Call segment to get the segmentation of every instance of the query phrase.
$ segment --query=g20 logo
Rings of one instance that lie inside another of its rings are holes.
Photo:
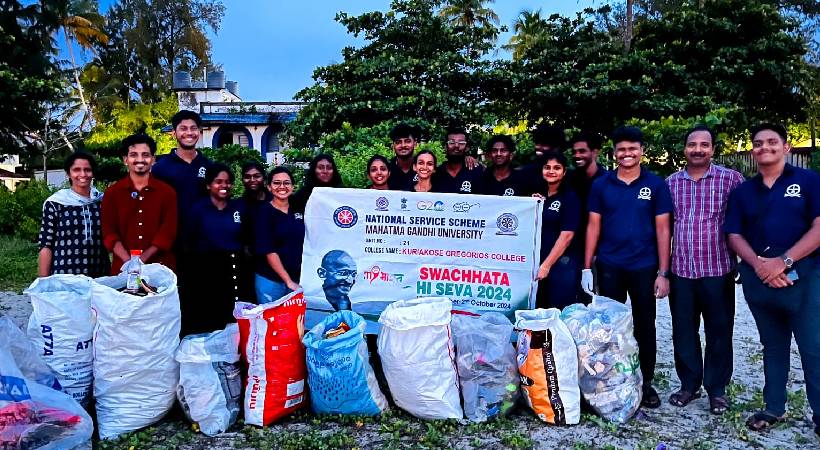
[[[417,209],[424,211],[426,210],[431,211],[443,211],[444,207],[444,203],[441,201],[431,202],[433,201],[418,201],[417,204]]]

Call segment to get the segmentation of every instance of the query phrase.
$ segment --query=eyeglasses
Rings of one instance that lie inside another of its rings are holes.
[[[270,183],[270,184],[275,187],[289,187],[293,185],[294,184],[290,181],[285,181],[275,180]]]
[[[340,269],[342,270],[335,271],[334,274],[335,276],[343,278],[353,277],[355,278],[357,274],[357,270],[345,269]]]
[[[466,141],[462,141],[448,140],[447,143],[449,145],[467,146],[467,142]]]

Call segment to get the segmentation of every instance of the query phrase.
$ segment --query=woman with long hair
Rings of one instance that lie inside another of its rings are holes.
[[[334,159],[330,154],[319,154],[310,161],[308,169],[305,176],[302,188],[292,196],[291,202],[299,209],[303,211],[306,206],[313,189],[317,187],[343,187],[341,176]]]
[[[369,189],[384,190],[390,189],[388,184],[391,172],[388,160],[386,157],[377,154],[372,156],[368,161],[366,170],[367,176],[371,183]]]
[[[580,218],[580,202],[574,192],[566,188],[564,178],[567,172],[567,159],[562,153],[551,151],[543,154],[538,160],[544,182],[539,192],[532,195],[544,201],[541,235],[541,263],[536,278],[539,282],[537,291],[536,304],[538,308],[556,308],[561,309],[570,304],[575,303],[577,288],[580,282],[580,253],[576,245],[573,245],[573,238],[577,230]]]
[[[437,160],[435,154],[428,150],[423,150],[414,155],[414,161],[413,168],[416,173],[416,178],[406,190],[420,192],[434,192],[434,187],[432,183],[432,177],[436,170]]]
[[[267,184],[273,196],[272,200],[261,207],[257,216],[255,239],[256,267],[255,284],[257,300],[260,304],[275,301],[290,292],[301,289],[299,285],[305,228],[302,210],[290,201],[293,191],[294,178],[288,169],[280,166],[271,170],[268,176]]]
[[[207,168],[204,180],[209,196],[192,205],[189,232],[193,255],[191,269],[192,281],[186,289],[186,298],[182,310],[183,335],[215,331],[234,321],[232,313],[234,302],[252,300],[252,293],[245,274],[248,269],[243,254],[247,234],[243,222],[245,218],[243,200],[232,198],[232,189],[235,181],[233,172],[226,164],[215,163]]]
[[[56,192],[44,202],[41,228],[39,233],[38,276],[43,277],[55,274],[80,274],[92,277],[98,277],[110,274],[110,264],[107,251],[103,243],[101,227],[101,201],[104,195],[92,186],[96,162],[91,154],[76,152],[68,156],[64,163],[64,168],[69,180],[70,187]]]

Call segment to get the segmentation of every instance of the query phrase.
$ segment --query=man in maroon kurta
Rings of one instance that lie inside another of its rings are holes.
[[[122,147],[124,162],[128,169],[128,176],[110,186],[105,192],[102,204],[102,231],[104,243],[107,249],[113,253],[112,274],[118,274],[123,264],[130,259],[130,250],[142,250],[141,258],[144,263],[160,263],[173,269],[175,265],[174,254],[170,251],[177,233],[177,203],[175,191],[167,184],[152,177],[150,171],[155,159],[156,145],[155,141],[147,135],[132,135],[123,140]]]

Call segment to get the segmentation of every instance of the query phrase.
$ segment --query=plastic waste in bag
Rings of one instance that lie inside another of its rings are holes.
[[[570,425],[580,423],[580,395],[578,381],[578,360],[574,342],[565,324],[561,321],[559,309],[520,310],[515,313],[516,321],[515,328],[520,330],[518,338],[517,359],[523,393],[528,405],[542,421],[555,425]]]
[[[578,353],[580,385],[581,392],[594,411],[604,418],[614,422],[623,423],[633,416],[640,406],[642,395],[642,378],[638,353],[638,347],[633,335],[633,321],[630,307],[606,297],[596,296],[588,307],[578,303],[565,308],[561,315],[576,343]]]
[[[244,418],[246,424],[265,426],[305,406],[305,381],[306,375],[305,350],[303,342],[306,303],[302,290],[288,294],[274,302],[258,305],[241,302],[235,304],[234,314],[240,329],[240,354],[247,364],[248,372],[244,401]]]
[[[37,383],[59,391],[63,391],[61,385],[57,378],[57,374],[38,356],[40,352],[34,345],[9,317],[0,315],[0,348],[6,348],[15,362],[17,367],[24,377]]]
[[[31,298],[33,310],[28,325],[27,333],[30,340],[37,348],[44,361],[54,370],[63,389],[83,406],[87,406],[91,398],[93,377],[93,333],[95,320],[91,307],[92,278],[80,275],[59,274],[37,279],[23,292]]]
[[[482,422],[501,415],[505,415],[512,410],[519,396],[519,377],[516,362],[516,353],[510,340],[513,330],[513,325],[507,317],[497,312],[487,312],[480,315],[466,312],[459,312],[452,315],[452,329],[456,352],[456,360],[460,385],[464,404],[464,414],[471,421]]]
[[[240,411],[242,383],[240,369],[237,363],[239,359],[239,329],[237,324],[229,324],[225,329],[209,333],[186,336],[181,342],[174,357],[180,365],[180,380],[177,389],[177,397],[187,417],[193,422],[197,423],[203,433],[210,436],[225,432],[236,420]]]
[[[92,289],[92,306],[97,318],[94,334],[94,392],[99,432],[101,439],[108,439],[152,424],[161,419],[174,405],[180,367],[173,357],[179,344],[180,310],[176,274],[161,264],[146,264],[142,270],[142,281],[156,287],[156,292],[141,296],[119,291],[126,286],[127,274],[96,279]]]
[[[443,297],[429,297],[393,302],[382,313],[378,321],[382,327],[378,339],[378,351],[381,359],[383,371],[395,403],[410,414],[423,419],[434,419],[463,418],[463,412],[460,403],[458,382],[455,364],[455,356],[450,331],[452,301]]]
[[[37,351],[28,340],[23,332],[7,317],[0,317],[0,341],[11,345],[0,345],[0,449],[19,449],[62,450],[90,444],[93,428],[92,420],[80,405],[67,394],[53,389],[50,384],[42,384],[29,376],[44,369],[50,372],[46,364],[40,358]],[[37,378],[41,381],[49,382],[49,377],[40,372]],[[18,351],[28,346],[28,351],[22,353]]]
[[[312,328],[303,338],[306,354],[311,404],[315,413],[330,414],[376,415],[388,407],[387,400],[380,390],[373,370],[369,363],[368,351],[365,335],[366,322],[361,316],[349,310],[340,310],[326,317]]]

